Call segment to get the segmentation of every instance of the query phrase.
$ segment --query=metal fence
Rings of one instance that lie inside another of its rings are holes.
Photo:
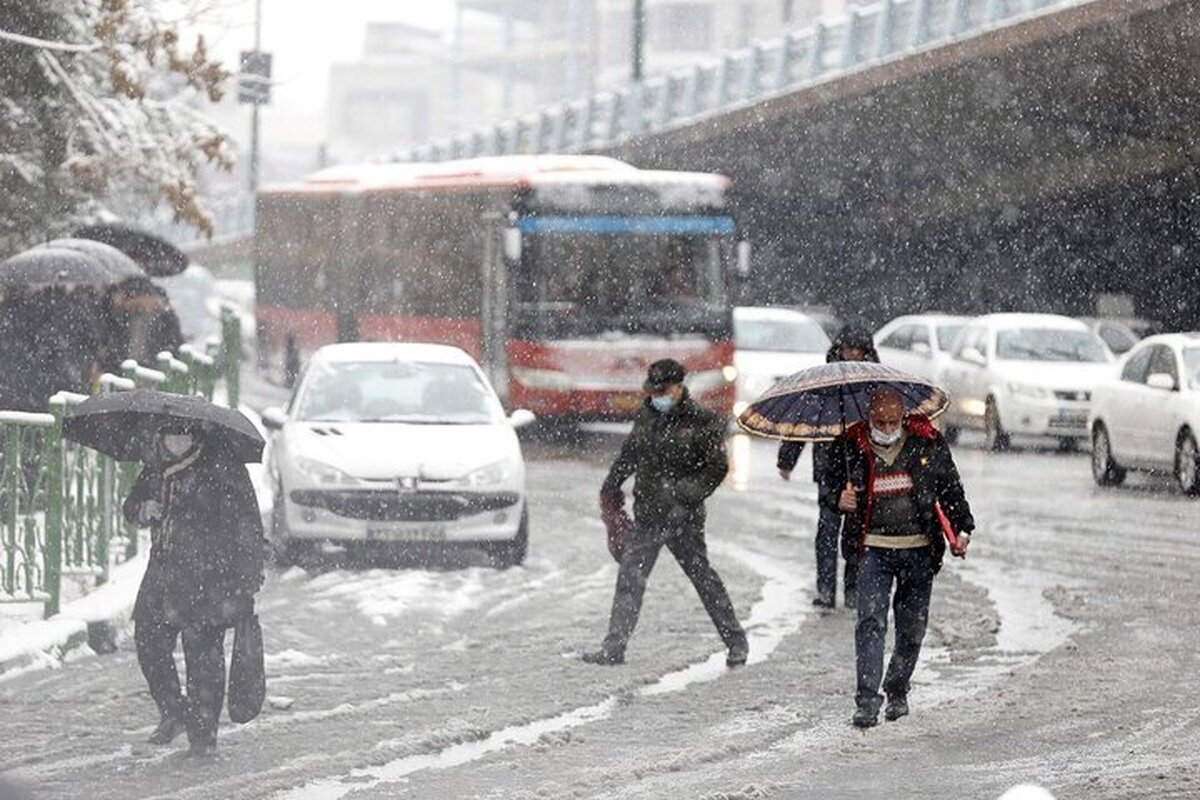
[[[929,48],[979,34],[991,28],[1091,0],[883,0],[875,5],[855,8],[839,20],[829,21],[730,53],[719,60],[572,101],[552,105],[532,114],[505,120],[477,130],[396,153],[393,159],[401,161],[433,161],[495,155],[587,152],[607,149],[642,134],[679,127],[807,85],[827,81],[869,65],[907,57]]]
[[[137,464],[121,463],[62,438],[62,425],[69,408],[85,400],[87,396],[61,391],[48,400],[48,413],[0,411],[0,602],[43,602],[45,617],[59,612],[63,574],[83,575],[97,586],[106,582],[112,566],[138,554],[138,532],[123,519],[121,505],[138,473]],[[230,308],[222,313],[222,337],[204,354],[186,345],[176,354],[160,353],[156,369],[129,360],[122,365],[123,376],[103,375],[96,391],[124,391],[139,388],[200,395],[211,401],[219,380],[225,384],[227,404],[237,408],[241,346],[240,321]]]

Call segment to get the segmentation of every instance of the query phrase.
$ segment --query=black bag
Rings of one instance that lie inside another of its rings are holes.
[[[257,717],[262,709],[266,693],[264,654],[262,631],[256,614],[248,614],[239,619],[234,628],[234,637],[228,684],[227,703],[229,718],[236,723],[246,723]]]

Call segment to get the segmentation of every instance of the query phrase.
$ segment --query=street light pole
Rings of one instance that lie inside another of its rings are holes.
[[[644,0],[633,0],[632,72],[632,82],[641,83],[643,76],[645,25],[645,7]]]
[[[252,105],[252,116],[249,169],[249,189],[252,196],[256,193],[258,184],[259,162],[259,103],[255,101]],[[254,40],[254,52],[258,53],[261,49],[261,16],[262,0],[256,0],[255,5]]]

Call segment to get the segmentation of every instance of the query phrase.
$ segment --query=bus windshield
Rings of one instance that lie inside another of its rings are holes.
[[[549,233],[527,236],[521,269],[515,271],[516,295],[520,311],[548,320],[558,317],[578,334],[600,333],[609,328],[635,332],[646,325],[657,329],[670,318],[675,321],[673,328],[720,313],[728,313],[729,302],[726,289],[722,240],[711,235],[599,235],[588,233]]]

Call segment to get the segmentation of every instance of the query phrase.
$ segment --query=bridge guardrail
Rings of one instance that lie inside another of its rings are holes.
[[[926,48],[976,34],[996,26],[1050,10],[1084,3],[1092,0],[883,0],[871,6],[856,7],[838,21],[822,21],[806,30],[798,31],[727,54],[718,60],[578,99],[552,104],[536,112],[398,152],[392,157],[398,161],[433,161],[494,155],[582,152],[607,149],[640,135],[687,124],[770,96],[829,79],[869,65],[914,54]]]
[[[138,555],[138,532],[122,518],[121,503],[139,473],[135,463],[122,463],[62,438],[62,428],[68,409],[86,399],[86,395],[60,391],[48,400],[48,414],[0,410],[0,603],[42,601],[46,618],[59,612],[63,575],[89,575],[97,587],[107,581],[111,566]],[[237,375],[241,350],[240,327],[231,309],[223,312],[223,335],[215,356],[184,345],[176,355],[160,353],[156,370],[130,360],[122,364],[122,376],[106,374],[99,379],[96,391],[127,391],[138,387],[201,395],[212,401],[218,381],[224,381],[229,405],[237,408]]]

